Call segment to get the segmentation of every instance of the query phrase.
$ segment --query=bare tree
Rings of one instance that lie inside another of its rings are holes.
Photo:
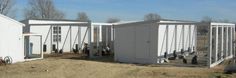
[[[14,12],[10,12],[13,11],[13,7],[15,3],[15,0],[0,0],[0,14],[7,15],[9,15],[13,13]]]
[[[158,14],[154,13],[148,13],[150,14],[146,14],[144,17],[145,22],[146,21],[153,20],[160,20],[161,18],[162,17]]]
[[[89,19],[89,18],[85,12],[79,12],[78,15],[77,20],[85,22],[90,20]]]
[[[212,18],[208,16],[204,16],[201,21],[203,23],[212,22],[214,20]]]
[[[208,23],[213,22],[213,18],[212,18],[208,16],[204,16],[204,18],[203,16],[200,24],[199,22],[197,29],[198,27],[198,32],[202,35],[206,35],[209,30],[208,29]]]
[[[34,18],[41,19],[63,19],[64,17],[64,13],[63,13],[55,8],[53,1],[54,0],[28,0],[29,8],[25,8],[25,14],[24,12],[25,18],[26,19],[36,19]]]
[[[227,19],[220,19],[215,22],[227,23],[229,23],[231,22]]]
[[[225,19],[221,22],[228,23],[232,22],[231,21],[227,19]]]
[[[120,19],[119,18],[111,17],[113,18],[108,18],[107,21],[107,23],[115,23],[120,22]]]

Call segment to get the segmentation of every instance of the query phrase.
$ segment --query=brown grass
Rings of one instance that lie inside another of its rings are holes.
[[[223,65],[221,68],[220,66],[212,69],[205,68],[189,67],[164,67],[156,65],[155,66],[145,65],[127,64],[117,63],[113,62],[110,58],[111,57],[92,59],[80,58],[79,55],[65,54],[67,55],[60,55],[52,57],[49,57],[43,60],[39,60],[35,61],[19,63],[11,65],[4,66],[0,66],[0,78],[213,78],[217,76],[226,77],[236,77],[236,74],[232,75],[228,75],[222,74],[223,70]]]
[[[152,65],[145,65],[129,64],[117,63],[112,61],[112,57],[101,58],[91,59],[87,59],[80,56],[82,55],[69,54],[65,54],[61,55],[58,54],[54,55],[45,55],[46,59],[28,62],[19,63],[5,66],[0,66],[0,78],[236,78],[236,74],[231,75],[223,74],[223,71],[225,66],[224,65],[220,65],[210,69],[202,67],[178,67],[174,66]],[[198,51],[202,52],[206,52],[207,38],[206,36],[199,36],[198,39],[198,45],[197,47]]]
[[[205,51],[203,52],[207,51],[207,49],[208,41],[207,36],[203,35],[204,36],[198,36],[197,39],[198,39],[197,42],[197,50],[200,51]]]

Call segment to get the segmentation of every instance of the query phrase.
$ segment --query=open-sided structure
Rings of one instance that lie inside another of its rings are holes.
[[[0,59],[4,59],[7,55],[11,59],[13,63],[17,62],[21,62],[24,61],[23,43],[22,33],[22,29],[25,25],[21,23],[10,18],[0,14],[0,37],[1,35],[0,42]]]
[[[189,53],[195,51],[196,43],[196,36],[197,32],[195,22],[188,21],[168,20],[161,20],[159,21],[147,21],[130,23],[122,24],[114,26],[115,30],[115,40],[114,44],[115,48],[115,59],[116,61],[133,63],[149,63],[147,64],[154,63],[162,63],[164,59],[170,57],[174,52],[178,54],[178,53],[182,52],[183,53]]]
[[[109,23],[91,23],[91,33],[92,31],[91,35],[92,41],[91,41],[93,46],[92,49],[93,54],[94,54],[98,56],[102,56],[102,51],[104,51],[104,49],[109,48],[111,52],[114,50],[113,42],[114,40],[114,33],[113,24]]]
[[[89,45],[90,55],[91,57],[95,55],[100,55],[103,47],[110,46],[112,49],[113,39],[113,32],[112,34],[113,29],[112,24],[104,23],[97,23],[85,22],[81,22],[77,20],[47,20],[39,19],[37,20],[26,20],[22,21],[26,24],[26,27],[24,27],[24,33],[31,33],[29,32],[35,33],[42,34],[43,48],[43,52],[46,53],[63,52],[67,52],[78,51],[82,49],[85,43],[87,43]],[[39,41],[33,38],[27,38],[29,39],[25,42],[29,42],[27,44],[33,44],[33,46],[40,46],[40,45],[36,43]],[[32,47],[32,45],[28,45],[30,46],[28,48]],[[37,48],[33,49],[36,50],[37,50]]]
[[[208,46],[208,65],[209,67],[213,67],[219,64],[223,61],[227,59],[232,58],[234,55],[235,57],[235,24],[227,23],[210,23],[208,24],[209,28],[208,41],[209,41]]]
[[[24,48],[24,56],[26,61],[36,60],[41,59],[43,59],[42,42],[42,35],[41,34],[29,33],[25,33],[23,34]],[[41,45],[39,46],[34,47],[39,49],[38,53],[39,52],[39,54],[37,53],[35,54],[32,53],[33,49],[33,44],[28,43],[28,40],[30,36],[31,38],[34,37],[34,38],[37,37],[38,39],[38,40],[37,44]],[[29,48],[27,47],[32,46]],[[26,38],[28,39],[25,39]]]

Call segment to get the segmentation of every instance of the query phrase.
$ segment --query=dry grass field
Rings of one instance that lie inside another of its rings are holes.
[[[214,68],[210,69],[203,67],[180,67],[164,65],[149,65],[129,64],[119,63],[113,62],[111,57],[106,57],[94,59],[88,59],[82,58],[78,55],[70,54],[67,54],[63,55],[51,56],[41,60],[33,61],[20,63],[9,65],[4,66],[0,66],[0,78],[231,78],[236,77],[236,74],[231,75],[225,74],[223,74],[223,70],[224,66],[218,66]]]
[[[199,60],[200,65],[182,64],[181,60],[170,61],[172,62],[170,63],[154,65],[150,65],[130,64],[114,62],[112,57],[105,57],[93,59],[87,59],[78,55],[73,54],[53,55],[46,55],[46,58],[42,60],[38,60],[34,61],[18,63],[10,65],[2,66],[0,66],[0,78],[236,78],[236,74],[224,74],[223,71],[225,67],[227,64],[227,62],[213,68],[209,69],[203,64],[206,64],[206,57],[205,59],[204,55],[206,52],[206,45],[208,41],[207,41],[205,36],[199,36],[198,39],[198,46],[197,48],[200,55]]]

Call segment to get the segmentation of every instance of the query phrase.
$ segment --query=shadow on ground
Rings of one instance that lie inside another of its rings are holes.
[[[78,60],[93,61],[97,62],[112,63],[127,64],[129,64],[137,66],[141,66],[156,67],[194,67],[198,68],[196,67],[205,68],[206,66],[204,62],[203,62],[196,65],[194,65],[190,63],[190,59],[189,58],[189,62],[188,64],[184,64],[182,61],[182,59],[175,60],[171,60],[169,63],[157,64],[146,64],[128,63],[118,62],[114,61],[114,56],[106,56],[91,58],[89,58],[85,56],[80,54],[69,53],[65,53],[63,54],[53,54],[45,55],[45,58],[60,59],[67,59]]]

